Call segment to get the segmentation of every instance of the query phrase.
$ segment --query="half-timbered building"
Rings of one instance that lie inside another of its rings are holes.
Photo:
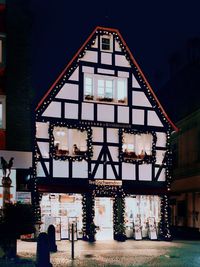
[[[170,238],[168,215],[168,193],[170,189],[171,172],[170,174],[171,156],[169,145],[170,133],[177,129],[166,114],[145,77],[118,30],[109,28],[97,27],[91,34],[39,103],[36,109],[36,132],[34,162],[34,181],[33,200],[38,220],[42,221],[41,229],[45,231],[51,222],[56,225],[59,238],[69,238],[69,224],[76,221],[78,238],[88,238],[92,231],[93,222],[96,227],[96,239],[116,239],[121,235],[125,234],[127,238],[141,239],[148,237],[152,239],[157,239],[159,233],[161,237]]]

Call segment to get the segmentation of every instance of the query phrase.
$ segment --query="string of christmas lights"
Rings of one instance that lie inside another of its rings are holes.
[[[83,159],[87,160],[92,157],[93,153],[92,138],[92,131],[91,127],[74,124],[72,125],[68,123],[64,122],[58,122],[54,123],[51,123],[49,128],[50,140],[50,156],[54,156],[52,157],[56,160],[63,160],[78,161],[82,161]],[[53,132],[55,126],[63,127],[67,129],[75,129],[80,131],[83,132],[85,131],[87,133],[87,137],[86,141],[88,150],[82,155],[72,155],[74,156],[68,155],[58,155],[56,154],[55,139]]]

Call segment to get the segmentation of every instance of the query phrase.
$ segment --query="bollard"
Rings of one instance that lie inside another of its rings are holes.
[[[55,229],[54,225],[49,225],[48,229],[47,233],[48,231],[49,246],[50,253],[51,252],[57,252],[57,247],[55,237]]]
[[[50,257],[49,244],[48,235],[45,233],[43,232],[39,234],[37,242],[37,249],[36,262],[36,266],[39,267],[52,267],[52,264],[50,262]]]
[[[72,235],[71,248],[71,257],[73,261],[74,259],[74,225],[72,222]]]

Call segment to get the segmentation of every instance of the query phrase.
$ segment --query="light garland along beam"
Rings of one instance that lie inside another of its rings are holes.
[[[172,236],[171,236],[169,220],[169,200],[167,195],[163,195],[161,198],[161,204],[160,209],[161,216],[159,228],[159,235],[160,239],[167,240],[171,240]]]
[[[52,157],[56,160],[63,160],[78,161],[82,161],[83,159],[88,160],[92,157],[93,153],[92,138],[92,131],[91,127],[85,126],[72,125],[65,122],[58,122],[56,123],[51,123],[49,128],[50,140],[50,156],[54,156]],[[69,129],[76,129],[81,131],[82,132],[86,131],[87,133],[87,138],[86,142],[87,142],[88,151],[86,151],[84,155],[77,155],[73,156],[67,155],[59,155],[61,156],[56,155],[56,150],[54,144],[55,139],[53,134],[53,130],[55,126],[64,127],[65,127]]]
[[[95,199],[92,193],[86,193],[82,195],[82,213],[83,211],[82,219],[83,225],[82,229],[83,235],[83,240],[88,240],[88,238],[90,234],[90,225],[94,223],[95,209]]]
[[[170,133],[168,130],[167,135],[167,139],[166,148],[167,146],[166,154],[167,158],[166,161],[166,167],[165,171],[166,177],[167,190],[170,191],[171,187],[172,175],[172,154],[170,142]]]
[[[155,163],[156,161],[156,145],[157,137],[155,132],[145,131],[133,129],[123,128],[118,130],[120,131],[118,132],[119,136],[120,143],[119,144],[119,160],[120,162],[133,163],[141,164],[150,163]],[[153,136],[152,149],[152,154],[147,157],[143,159],[125,159],[123,153],[122,146],[124,142],[123,133],[125,133],[137,135],[146,134],[150,134]]]

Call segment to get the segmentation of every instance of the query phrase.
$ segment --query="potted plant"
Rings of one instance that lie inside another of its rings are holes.
[[[115,230],[115,239],[118,241],[122,241],[123,243],[126,239],[125,231],[125,227],[123,223],[120,223],[116,225]]]
[[[118,103],[125,103],[125,99],[120,99],[119,98]]]
[[[2,213],[0,217],[0,245],[2,249],[4,252],[6,258],[14,258],[16,257],[17,245],[17,240],[20,236],[21,235],[34,233],[35,229],[34,225],[35,221],[33,207],[29,204],[25,204],[17,203],[15,204],[6,204],[5,208],[2,211]]]
[[[98,228],[94,223],[93,221],[90,225],[89,230],[88,240],[89,242],[93,242],[97,239],[95,239],[96,229]]]
[[[85,95],[85,100],[93,100],[94,98],[94,96],[92,95]]]
[[[113,98],[107,97],[106,97],[99,98],[99,101],[110,102],[114,101],[113,100]]]

